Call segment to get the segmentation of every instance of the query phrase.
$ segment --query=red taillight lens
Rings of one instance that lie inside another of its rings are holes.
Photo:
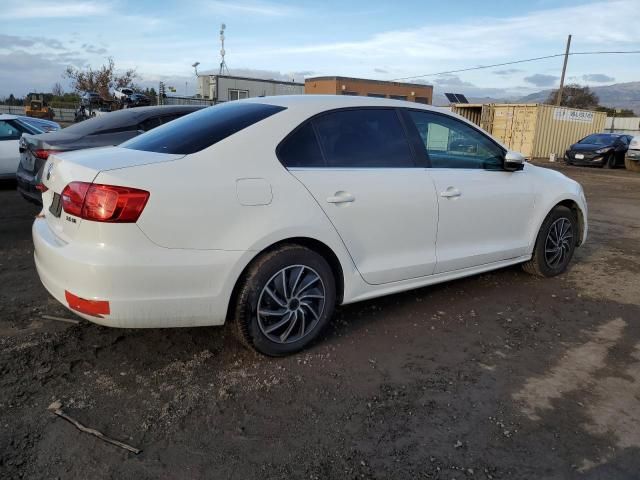
[[[103,222],[128,223],[136,222],[144,209],[150,194],[146,191],[133,188],[109,185],[93,184],[82,182],[73,182],[66,186],[62,193],[62,204],[64,211],[75,216],[88,220]]]
[[[38,158],[43,160],[47,160],[50,155],[53,154],[58,153],[59,151],[43,149],[37,149],[32,152],[34,156]]]
[[[62,202],[62,206],[65,212],[78,217],[82,217],[82,209],[87,191],[91,184],[83,182],[72,182],[65,187],[61,195]]]

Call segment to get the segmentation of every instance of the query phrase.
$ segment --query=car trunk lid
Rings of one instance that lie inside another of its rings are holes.
[[[42,173],[42,183],[46,189],[42,195],[43,208],[42,213],[53,232],[63,241],[68,243],[72,241],[76,235],[80,224],[85,220],[67,213],[62,207],[62,194],[66,186],[72,182],[83,182],[92,183],[100,172],[140,165],[176,160],[184,156],[139,151],[114,147],[107,147],[81,151],[76,151],[50,155],[44,167]]]

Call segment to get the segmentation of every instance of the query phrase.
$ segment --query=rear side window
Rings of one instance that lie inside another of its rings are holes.
[[[364,168],[409,168],[415,166],[411,150],[403,127],[397,113],[394,109],[355,109],[330,112],[312,120],[317,132],[327,167]]]
[[[191,154],[202,150],[268,117],[285,109],[284,107],[257,103],[232,102],[203,109],[156,128],[132,139],[120,145],[122,147],[137,150],[173,154]]]
[[[276,152],[279,159],[284,166],[289,168],[304,167],[320,167],[324,166],[324,161],[311,123],[309,121],[283,141]]]

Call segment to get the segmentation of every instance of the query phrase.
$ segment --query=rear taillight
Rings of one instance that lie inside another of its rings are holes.
[[[59,151],[53,150],[41,149],[37,149],[33,151],[32,150],[33,155],[38,159],[47,160],[51,154],[59,153]]]
[[[137,221],[145,206],[150,194],[146,191],[128,187],[94,184],[83,182],[72,182],[66,186],[62,193],[62,206],[65,212],[83,219],[100,222],[133,223]]]

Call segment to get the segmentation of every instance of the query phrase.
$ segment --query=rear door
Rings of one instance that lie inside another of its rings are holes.
[[[437,224],[437,203],[434,187],[422,165],[417,165],[402,121],[396,109],[374,108],[336,110],[325,113],[305,123],[282,142],[278,149],[279,158],[292,174],[305,185],[337,230],[365,281],[372,284],[380,284],[431,275],[435,266],[435,244]]]
[[[514,172],[503,171],[502,165],[505,151],[485,134],[468,124],[449,115],[423,110],[406,110],[407,122],[412,122],[417,129],[421,144],[428,155],[431,166],[429,173],[436,188],[438,203],[437,265],[435,272],[440,273],[478,266],[525,255],[529,244],[529,224],[534,204],[534,190],[525,170]]]

